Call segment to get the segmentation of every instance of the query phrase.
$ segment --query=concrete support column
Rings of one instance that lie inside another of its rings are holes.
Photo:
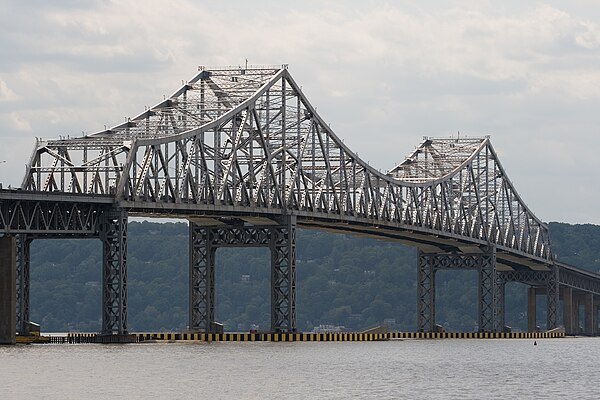
[[[528,287],[528,307],[527,311],[528,319],[528,332],[535,332],[537,324],[536,311],[536,287]]]
[[[600,306],[598,303],[598,299],[595,298],[594,303],[594,314],[595,322],[594,326],[595,330],[595,335],[597,336],[600,332],[600,330],[598,324],[599,319],[598,316],[600,310]]]
[[[563,324],[565,328],[565,335],[574,335],[573,314],[573,292],[572,288],[568,287],[564,287],[562,291],[563,301]]]
[[[0,240],[0,344],[16,344],[16,243],[14,237],[2,237]]]
[[[585,293],[585,326],[584,330],[586,335],[594,336],[596,332],[595,326],[596,320],[594,313],[595,308],[594,305],[594,297],[593,293]]]
[[[580,326],[580,320],[579,316],[580,302],[579,296],[576,292],[573,297],[573,301],[572,320],[574,332],[575,335],[579,335],[581,333],[579,328]]]

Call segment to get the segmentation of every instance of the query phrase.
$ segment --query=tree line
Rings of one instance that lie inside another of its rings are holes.
[[[389,242],[310,230],[297,230],[297,325],[299,330],[308,331],[319,325],[337,325],[357,331],[386,323],[394,330],[416,330],[416,249]],[[130,331],[179,331],[188,328],[188,228],[186,223],[159,222],[129,222],[128,235],[128,318]],[[102,268],[102,246],[98,239],[47,239],[33,241],[31,251],[31,290],[30,309],[32,321],[40,323],[45,332],[96,331],[101,330]],[[220,248],[216,256],[216,319],[224,324],[226,331],[245,331],[256,325],[267,331],[270,326],[270,255],[267,248]],[[473,271],[439,271],[436,280],[437,321],[450,331],[469,331],[475,329],[477,320],[477,273]],[[600,269],[600,226],[549,223],[554,254],[562,261],[596,272]],[[506,295],[506,320],[513,328],[526,329],[526,286],[522,284],[509,284]],[[545,319],[544,302],[540,297],[538,317],[542,326]]]

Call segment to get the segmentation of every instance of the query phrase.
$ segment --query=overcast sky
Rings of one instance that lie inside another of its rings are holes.
[[[440,137],[489,135],[506,171],[527,204],[542,220],[600,224],[600,6],[597,0],[537,1],[287,1],[99,1],[55,0],[51,1],[0,1],[0,162],[0,183],[19,186],[36,137],[49,138],[95,132],[124,121],[163,99],[196,73],[198,65],[243,65],[247,58],[250,64],[289,64],[289,70],[318,111],[340,137],[367,162],[385,172],[403,159],[425,136]]]

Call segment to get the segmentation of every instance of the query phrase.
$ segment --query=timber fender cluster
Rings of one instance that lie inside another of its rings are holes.
[[[224,333],[220,334],[202,333],[137,333],[138,342],[159,341],[190,341],[213,342],[252,342],[256,341],[279,342],[341,342],[380,341],[399,339],[540,339],[565,337],[564,332],[519,332],[509,333],[499,332],[495,333],[491,332],[401,332],[377,333],[349,333],[345,332],[337,333]]]
[[[138,342],[138,337],[134,334],[112,335],[104,335],[93,333],[70,333],[65,337],[50,337],[50,343],[60,343],[79,344],[94,343],[103,344],[134,343]]]
[[[563,331],[551,331],[547,332],[525,332],[503,333],[481,332],[400,332],[376,333],[352,333],[348,332],[332,333],[204,333],[137,333],[128,335],[112,336],[108,335],[104,336],[91,333],[71,333],[66,337],[50,337],[50,343],[141,343],[186,341],[193,342],[349,342],[380,341],[406,339],[534,339],[557,338],[565,336]]]

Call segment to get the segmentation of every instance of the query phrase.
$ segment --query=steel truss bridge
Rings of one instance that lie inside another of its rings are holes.
[[[600,290],[600,275],[554,261],[547,227],[527,207],[508,178],[488,138],[426,139],[401,163],[384,174],[369,166],[339,139],[312,106],[285,66],[204,68],[169,97],[122,124],[104,131],[76,138],[37,141],[20,190],[0,190],[0,233],[17,237],[17,332],[28,334],[30,249],[31,240],[43,238],[99,238],[103,244],[102,334],[127,334],[127,216],[186,218],[189,222],[189,324],[191,331],[214,332],[215,254],[218,247],[243,246],[267,246],[271,253],[271,331],[296,332],[296,227],[303,227],[382,238],[417,247],[417,326],[420,331],[435,330],[435,272],[464,269],[478,271],[479,330],[500,332],[505,326],[505,285],[514,281],[529,285],[529,328],[536,326],[535,301],[537,293],[547,297],[547,328],[559,326],[559,304],[563,299],[562,320],[568,334],[579,326],[579,304],[585,305],[586,333],[596,333]]]

